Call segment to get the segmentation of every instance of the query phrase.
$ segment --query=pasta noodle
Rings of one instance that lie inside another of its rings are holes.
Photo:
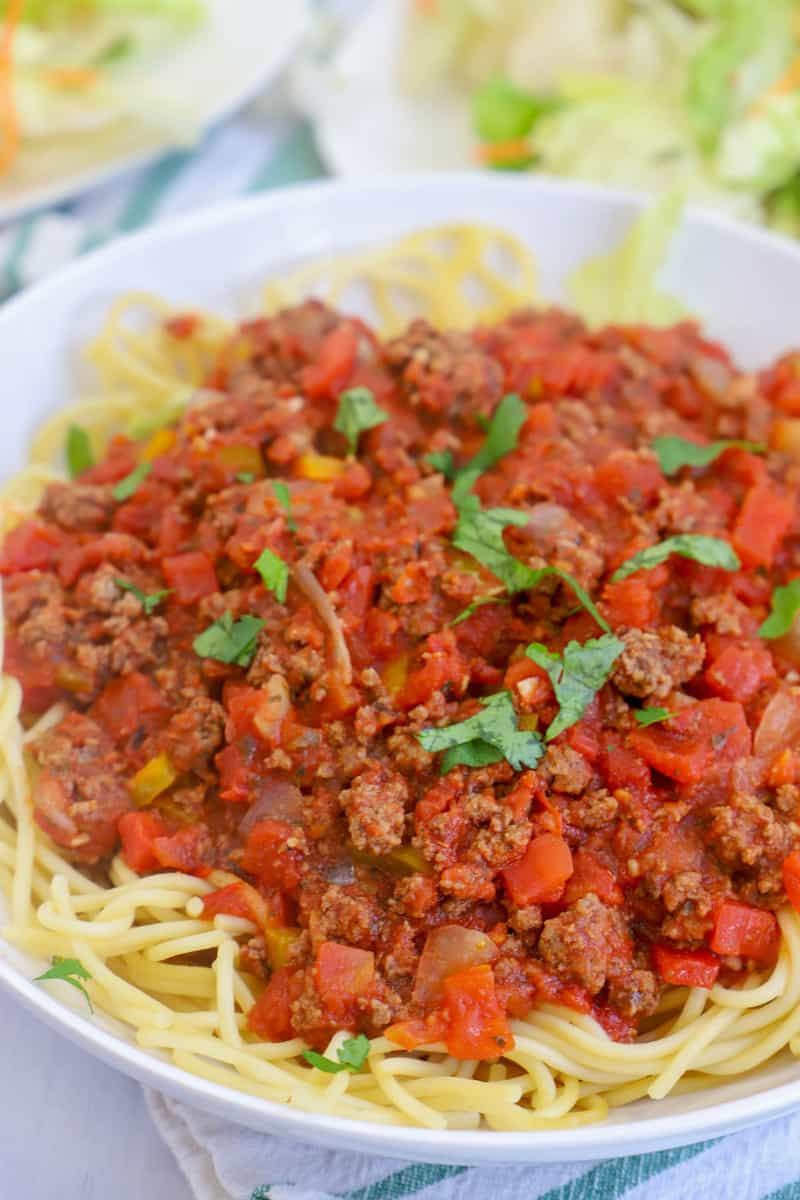
[[[133,1027],[139,1046],[167,1053],[180,1069],[261,1099],[346,1118],[438,1129],[542,1130],[574,1128],[604,1119],[611,1107],[704,1087],[755,1068],[785,1049],[800,1055],[800,917],[788,907],[779,914],[782,943],[776,966],[740,988],[670,989],[646,1032],[633,1044],[614,1043],[591,1017],[547,1003],[512,1024],[516,1044],[499,1063],[457,1062],[438,1043],[406,1053],[384,1037],[373,1038],[363,1072],[327,1075],[303,1061],[303,1042],[260,1043],[246,1029],[246,1015],[261,985],[239,966],[240,942],[256,930],[250,921],[232,917],[203,918],[202,898],[213,886],[197,877],[170,872],[139,878],[117,857],[110,866],[110,887],[101,887],[65,860],[33,822],[25,743],[61,718],[58,705],[25,732],[20,718],[21,687],[13,677],[3,674],[0,689],[0,880],[10,899],[5,939],[37,957],[57,955],[79,959],[91,976],[85,984],[94,1005]],[[99,449],[115,429],[144,434],[174,420],[188,401],[202,402],[202,385],[223,347],[231,347],[232,324],[203,314],[191,336],[178,341],[163,329],[173,310],[154,296],[135,294],[117,301],[88,353],[100,380],[100,391],[52,417],[32,442],[31,464],[3,489],[1,514],[4,530],[20,519],[52,478],[69,423],[79,420]],[[454,226],[410,235],[392,247],[300,267],[266,287],[268,312],[316,291],[332,302],[345,303],[361,288],[388,333],[402,326],[411,310],[425,312],[432,322],[451,327],[497,318],[534,295],[535,269],[525,248],[505,233],[469,226]],[[209,965],[187,964],[185,957],[204,951]],[[347,1035],[339,1032],[327,1048],[331,1056]]]

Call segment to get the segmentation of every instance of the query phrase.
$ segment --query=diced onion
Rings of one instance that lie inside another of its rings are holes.
[[[345,685],[352,683],[353,671],[349,652],[340,620],[333,607],[330,598],[307,565],[300,563],[292,568],[297,584],[313,605],[330,635],[333,665]]]
[[[757,756],[771,758],[780,751],[795,744],[800,736],[800,696],[786,690],[779,690],[769,701],[759,723],[754,740],[754,751]]]
[[[478,965],[492,962],[498,953],[497,948],[488,935],[479,931],[455,925],[443,925],[429,932],[419,963],[413,995],[415,1003],[426,1004],[438,997],[444,979],[456,973]]]
[[[239,828],[242,833],[248,834],[256,824],[265,819],[281,820],[289,824],[299,823],[302,816],[303,797],[297,786],[286,777],[276,772],[267,776],[260,782],[256,798],[250,805],[240,823]]]

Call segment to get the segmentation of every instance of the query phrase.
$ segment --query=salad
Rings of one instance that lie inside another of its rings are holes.
[[[154,63],[158,54],[183,38],[202,22],[205,11],[204,0],[0,0],[0,175],[12,170],[21,148],[34,141],[62,144],[64,138],[97,136],[120,121],[132,119],[167,129],[178,141],[191,139],[195,131],[190,109],[163,103],[137,72],[142,63]]]
[[[800,236],[800,0],[412,0],[401,74],[406,88],[420,92],[448,79],[468,93],[479,158],[491,168],[536,171],[657,191],[679,188],[688,196]]]

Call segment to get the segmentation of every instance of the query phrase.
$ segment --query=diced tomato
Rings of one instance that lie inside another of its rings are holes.
[[[168,586],[172,591],[177,602],[184,605],[192,605],[202,598],[219,591],[219,585],[213,565],[205,554],[198,552],[190,552],[185,554],[165,558],[162,562],[162,569]]]
[[[186,340],[193,336],[200,323],[200,315],[193,313],[180,313],[164,320],[164,330],[177,340]]]
[[[771,654],[763,642],[753,640],[747,643],[728,646],[714,661],[705,672],[705,680],[711,690],[723,698],[747,703],[760,689],[767,682],[775,677],[775,670]]]
[[[720,960],[709,952],[704,950],[684,950],[657,944],[652,947],[653,961],[657,972],[664,982],[677,986],[709,988],[713,986],[720,969]]]
[[[141,561],[146,552],[146,547],[137,539],[125,533],[112,532],[103,534],[85,545],[71,547],[61,553],[58,569],[60,580],[66,586],[72,586],[85,571],[110,561],[118,565]]]
[[[356,618],[361,622],[371,606],[375,585],[374,573],[371,567],[365,565],[358,567],[349,574],[338,588],[341,601],[343,616]]]
[[[444,997],[443,1008],[447,1015],[446,1045],[449,1053],[458,1059],[489,1059],[498,1057],[514,1047],[514,1039],[495,991],[494,975],[491,966],[487,964],[472,967],[445,979],[442,986]]]
[[[158,541],[159,552],[163,556],[174,555],[184,545],[190,537],[192,532],[192,523],[179,508],[173,506],[167,508],[161,513],[159,526]]]
[[[789,902],[796,911],[800,913],[800,851],[792,851],[783,862],[783,883]]]
[[[718,910],[710,946],[715,953],[724,956],[732,955],[752,959],[759,963],[770,964],[776,959],[780,940],[779,926],[773,912],[755,908],[739,901],[725,900]]]
[[[354,461],[349,463],[344,471],[333,483],[333,495],[346,500],[353,501],[361,498],[369,492],[372,486],[372,477],[368,468],[362,462]]]
[[[324,337],[318,349],[316,362],[301,371],[301,387],[310,399],[333,398],[346,386],[356,361],[358,346],[358,335],[351,325],[341,325]]]
[[[758,483],[747,492],[733,531],[733,544],[745,567],[770,566],[794,518],[794,506],[790,498],[771,483]]]
[[[566,884],[563,896],[564,903],[570,905],[587,894],[593,893],[603,902],[613,906],[622,904],[624,896],[614,875],[595,854],[588,850],[580,849],[573,857],[573,872]]]
[[[131,870],[143,874],[158,870],[160,863],[155,851],[155,840],[166,836],[166,829],[163,819],[158,812],[141,810],[127,812],[119,818],[118,829],[122,845],[122,857]]]
[[[292,974],[288,968],[282,968],[273,972],[267,985],[247,1015],[247,1024],[250,1031],[264,1040],[278,1042],[288,1040],[294,1036],[291,1022],[292,982]]]
[[[302,875],[302,854],[287,844],[295,832],[292,826],[284,822],[265,818],[257,823],[249,833],[242,859],[242,867],[267,887],[276,888],[283,892],[292,893],[296,890]]]
[[[169,836],[155,837],[153,845],[155,856],[160,866],[169,869],[192,873],[203,873],[206,868],[206,859],[209,846],[209,835],[205,826],[199,824],[186,827]]]
[[[612,503],[624,498],[631,502],[638,512],[657,498],[660,489],[665,485],[665,480],[657,461],[644,459],[631,450],[620,450],[614,452],[596,468],[595,483],[605,499]]]
[[[252,908],[246,890],[247,885],[242,882],[229,884],[206,895],[203,899],[203,917],[212,918],[219,914],[224,914],[249,919],[253,917]]]
[[[398,707],[407,710],[425,702],[433,693],[449,684],[457,694],[463,693],[469,678],[469,667],[456,645],[452,630],[442,634],[433,635],[428,640],[426,652],[423,656],[423,665],[410,673],[403,687],[398,694],[395,701]]]
[[[502,871],[505,884],[513,903],[519,907],[558,899],[563,891],[564,885],[573,872],[573,859],[568,845],[562,837],[551,833],[543,833],[531,840],[522,858]]]
[[[682,783],[697,783],[702,779],[711,766],[734,762],[750,752],[751,736],[741,704],[710,698],[687,707],[669,721],[635,731],[629,735],[629,745],[658,771]]]
[[[396,1023],[384,1029],[384,1036],[405,1050],[413,1050],[423,1045],[436,1043],[446,1040],[448,1024],[446,1013],[437,1011],[424,1018],[413,1018],[406,1021]]]
[[[146,733],[156,728],[171,714],[169,704],[153,680],[138,671],[112,679],[92,705],[91,714],[114,739],[127,739],[142,728]]]
[[[53,569],[56,564],[59,551],[67,540],[61,530],[44,524],[35,517],[31,517],[13,528],[5,536],[0,553],[0,574],[7,575],[20,571]]]
[[[375,966],[373,952],[327,940],[318,947],[315,965],[315,981],[320,997],[328,1012],[332,1023],[351,1024],[355,1003],[368,992],[373,982]]]
[[[603,591],[602,600],[603,612],[612,628],[644,628],[655,623],[659,616],[659,603],[649,581],[636,574],[616,583],[609,583]]]
[[[154,538],[159,527],[163,512],[172,501],[173,497],[169,488],[149,480],[140,486],[130,500],[120,506],[113,515],[112,527],[115,532],[125,533],[149,542]]]
[[[22,688],[22,710],[28,713],[37,714],[44,712],[62,696],[62,691],[57,682],[58,663],[35,659],[30,652],[25,652],[16,637],[7,633],[5,640],[3,668],[9,674],[18,680]]]

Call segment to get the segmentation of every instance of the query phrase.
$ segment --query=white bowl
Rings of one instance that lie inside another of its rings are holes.
[[[537,179],[457,175],[429,175],[376,182],[314,184],[250,199],[124,239],[80,261],[8,304],[0,313],[0,358],[5,376],[0,473],[7,474],[23,461],[28,436],[45,415],[71,398],[77,349],[94,330],[111,301],[123,290],[152,290],[188,307],[201,304],[235,313],[266,276],[297,259],[388,240],[421,226],[452,221],[485,221],[512,231],[528,243],[539,261],[541,295],[550,300],[564,300],[564,281],[576,264],[610,246],[623,232],[642,204],[640,198],[602,188]],[[311,1115],[241,1094],[184,1073],[165,1060],[136,1046],[123,1028],[99,1014],[93,1018],[30,981],[41,966],[0,940],[0,982],[41,1018],[91,1053],[141,1081],[201,1108],[254,1128],[335,1147],[412,1160],[470,1164],[575,1161],[638,1153],[704,1140],[800,1108],[800,1065],[786,1059],[747,1077],[703,1093],[640,1103],[619,1110],[604,1124],[575,1130],[532,1133],[444,1132],[382,1126]],[[690,213],[675,241],[663,280],[748,367],[758,365],[800,341],[800,246],[717,216]]]

